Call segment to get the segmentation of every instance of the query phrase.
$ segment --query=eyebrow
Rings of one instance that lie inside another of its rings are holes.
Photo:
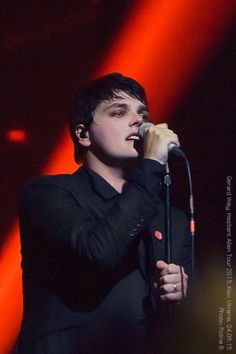
[[[112,108],[122,108],[127,109],[131,106],[129,104],[116,102],[108,106],[103,110],[106,111]],[[148,113],[148,109],[145,104],[140,104],[138,107],[137,113],[138,112],[147,111]]]

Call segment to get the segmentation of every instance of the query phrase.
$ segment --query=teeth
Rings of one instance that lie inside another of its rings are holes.
[[[140,137],[135,135],[128,137],[128,140],[140,140]]]

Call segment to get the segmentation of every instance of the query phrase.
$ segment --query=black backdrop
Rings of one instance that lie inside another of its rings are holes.
[[[1,132],[0,146],[1,154],[1,197],[0,242],[3,243],[17,212],[17,195],[23,182],[30,177],[39,174],[66,123],[66,119],[71,95],[86,81],[99,63],[123,22],[133,1],[93,1],[71,2],[68,7],[68,2],[49,1],[41,7],[38,1],[21,1],[20,6],[17,1],[4,2],[2,6],[2,73],[1,77],[2,93],[0,97],[1,107],[0,116]],[[225,37],[215,54],[205,66],[194,82],[171,118],[170,126],[179,133],[183,148],[188,154],[192,170],[195,201],[197,228],[196,249],[198,268],[200,279],[199,293],[202,298],[215,296],[214,289],[220,289],[219,303],[224,301],[224,279],[221,275],[225,272],[226,222],[225,210],[226,200],[226,178],[233,175],[235,118],[236,114],[235,95],[235,30],[233,27]],[[170,162],[172,178],[172,196],[174,204],[187,210],[187,197],[186,174],[183,162],[172,157]],[[5,138],[8,130],[17,128],[27,130],[29,139],[23,144],[12,144]],[[217,316],[216,310],[218,303],[213,310],[212,320],[214,324]],[[218,284],[211,290],[212,283]]]

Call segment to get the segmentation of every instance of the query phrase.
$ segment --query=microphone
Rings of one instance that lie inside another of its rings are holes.
[[[168,152],[177,156],[185,158],[185,155],[183,151],[173,143],[170,143],[168,146]],[[150,127],[154,125],[155,124],[149,123],[142,123],[138,130],[138,135],[142,138],[143,138],[146,130]]]

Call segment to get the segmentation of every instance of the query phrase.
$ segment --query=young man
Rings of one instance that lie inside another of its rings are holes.
[[[24,314],[17,352],[27,354],[83,354],[106,353],[129,354],[144,353],[151,319],[157,317],[161,303],[180,301],[186,296],[188,275],[190,271],[190,240],[186,219],[182,211],[172,208],[173,246],[173,265],[165,262],[165,224],[163,204],[160,197],[164,168],[168,155],[168,144],[173,143],[179,146],[178,136],[164,124],[155,125],[145,131],[143,141],[138,134],[139,125],[148,120],[148,103],[143,88],[134,80],[115,73],[100,78],[90,83],[76,98],[73,113],[70,120],[70,129],[75,148],[76,162],[83,160],[83,166],[71,175],[43,176],[30,181],[23,191],[20,206],[22,258],[24,297]]]

